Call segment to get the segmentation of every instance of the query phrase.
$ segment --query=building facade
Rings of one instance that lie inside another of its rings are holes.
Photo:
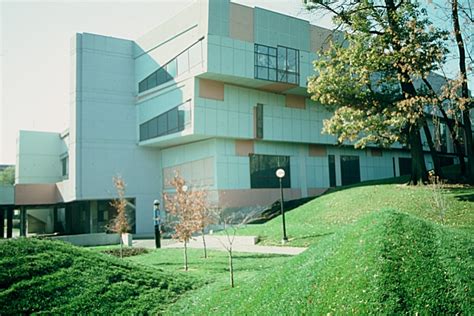
[[[38,232],[91,233],[103,231],[114,214],[109,202],[115,195],[111,177],[121,175],[127,184],[126,192],[135,233],[150,234],[153,230],[153,200],[162,198],[162,193],[171,189],[167,183],[177,170],[189,184],[209,188],[213,202],[221,208],[254,208],[270,204],[279,198],[279,185],[274,171],[280,166],[287,172],[283,182],[285,198],[292,199],[318,195],[328,188],[368,180],[392,177],[409,172],[409,153],[398,145],[389,150],[374,148],[355,150],[350,146],[336,146],[336,138],[322,133],[323,120],[331,116],[325,107],[310,100],[307,90],[307,78],[314,74],[312,64],[317,49],[324,48],[334,36],[330,31],[300,19],[256,7],[248,7],[225,0],[203,0],[196,2],[168,21],[135,41],[85,33],[77,34],[71,42],[72,78],[69,129],[62,133],[21,131],[18,140],[15,205],[28,211],[29,230]],[[447,151],[452,151],[452,144],[447,139]]]

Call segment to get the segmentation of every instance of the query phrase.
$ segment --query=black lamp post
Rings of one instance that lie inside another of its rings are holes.
[[[160,201],[158,200],[154,200],[154,226],[155,240],[155,244],[156,248],[161,248],[161,242],[160,223],[160,209],[159,211]]]
[[[283,237],[282,242],[283,244],[288,242],[288,239],[286,234],[286,230],[285,215],[283,203],[284,203],[283,192],[282,182],[282,178],[284,178],[285,174],[285,173],[284,169],[280,168],[276,170],[276,175],[279,179],[280,189],[280,196],[281,198],[280,203],[282,219],[283,231]]]

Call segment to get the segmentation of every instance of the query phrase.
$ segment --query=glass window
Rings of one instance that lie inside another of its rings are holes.
[[[167,118],[168,120],[168,131],[169,133],[178,131],[178,108],[176,107],[168,112]]]
[[[279,180],[275,174],[277,169],[282,168],[285,170],[285,176],[282,180],[282,186],[285,188],[291,188],[290,163],[290,157],[288,156],[260,155],[252,154],[249,156],[250,162],[250,168],[251,188],[279,188]]]
[[[279,46],[276,48],[263,45],[255,44],[255,78],[260,79],[297,84],[299,83],[299,51],[295,49]]]
[[[336,187],[336,180],[335,161],[335,156],[333,155],[328,155],[329,174],[329,177],[330,187]]]
[[[68,156],[65,157],[61,159],[62,171],[62,176],[65,178],[69,177],[68,176]]]
[[[191,122],[191,117],[190,102],[188,101],[140,125],[140,133],[139,137],[140,141],[143,141],[149,139],[174,133],[184,130]]]
[[[255,110],[255,138],[260,139],[264,138],[263,137],[263,104],[257,104],[257,106]]]
[[[161,114],[163,115],[158,116],[158,136],[161,136],[166,134],[168,129],[167,124],[167,113]]]
[[[157,118],[155,118],[150,121],[149,121],[147,125],[148,125],[148,136],[149,138],[153,138],[157,136],[158,136],[158,129],[157,122]]]
[[[173,80],[176,76],[188,71],[190,67],[202,62],[202,39],[200,41],[194,44],[185,51],[155,71],[150,75],[141,81],[139,83],[139,91],[140,93],[153,88],[169,81]]]
[[[140,125],[140,141],[145,140],[151,138],[148,135],[148,128],[147,123],[144,123]]]
[[[172,78],[177,76],[177,64],[176,59],[173,59],[171,62],[170,61],[166,67],[166,69],[168,73]]]
[[[359,156],[340,156],[341,170],[341,179],[342,185],[348,185],[358,183],[360,182],[360,171]]]
[[[257,78],[268,80],[269,74],[269,69],[265,67],[257,67]]]

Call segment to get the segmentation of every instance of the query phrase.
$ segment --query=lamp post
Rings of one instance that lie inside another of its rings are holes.
[[[276,175],[279,179],[280,189],[280,198],[281,196],[280,204],[282,219],[283,231],[283,235],[282,244],[284,244],[288,242],[288,239],[286,233],[286,229],[285,216],[283,202],[284,204],[283,191],[282,182],[282,178],[284,178],[285,174],[285,173],[284,169],[280,168],[276,170]]]
[[[160,201],[158,200],[154,200],[154,226],[155,240],[155,244],[156,248],[161,248],[161,241],[160,224],[161,220],[160,215],[160,209],[159,211]]]

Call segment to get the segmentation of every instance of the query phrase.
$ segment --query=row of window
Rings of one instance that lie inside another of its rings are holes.
[[[291,188],[290,157],[288,156],[266,155],[252,154],[249,156],[250,162],[250,174],[251,188],[279,188],[279,180],[275,174],[277,169],[282,168],[285,170],[285,176],[282,180],[282,186],[285,188]],[[340,156],[341,174],[341,185],[348,185],[360,182],[360,164],[358,156]],[[329,171],[329,179],[331,188],[336,186],[336,176],[335,155],[328,155]]]
[[[139,137],[140,141],[141,141],[182,131],[191,124],[191,108],[190,101],[188,101],[164,113],[159,115],[148,121],[140,125]]]
[[[258,44],[255,44],[255,64],[254,62],[255,70],[254,78],[259,79],[295,84],[299,84],[299,50],[294,49],[282,46],[276,48]]]
[[[149,90],[155,87],[170,81],[181,74],[190,70],[194,66],[202,61],[202,39],[201,39],[174,58],[166,64],[155,71],[143,80],[139,82],[139,86],[138,89],[139,93]]]

